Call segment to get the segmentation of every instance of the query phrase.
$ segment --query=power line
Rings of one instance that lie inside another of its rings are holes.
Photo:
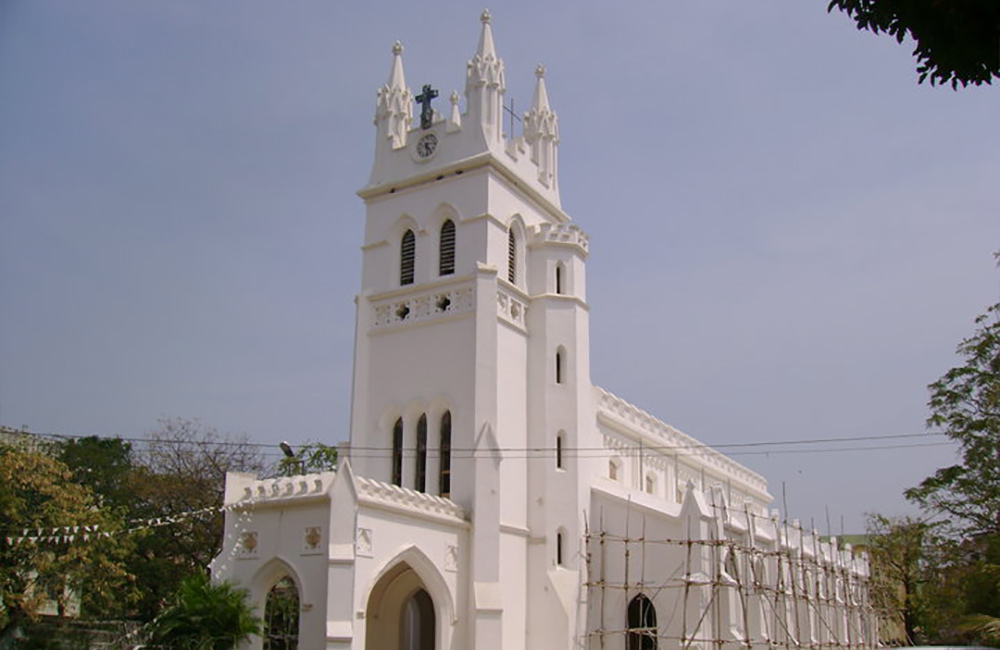
[[[828,453],[854,451],[899,449],[953,445],[953,442],[918,443],[897,445],[875,445],[814,449],[758,449],[764,447],[779,447],[888,440],[936,438],[947,434],[941,432],[878,435],[807,439],[758,441],[737,443],[724,443],[712,445],[698,443],[678,445],[643,445],[641,449],[645,452],[667,454],[692,450],[718,451],[722,449],[736,449],[726,454],[732,456],[809,453]],[[68,440],[76,440],[92,437],[102,439],[115,439],[126,442],[150,445],[164,444],[187,445],[202,447],[249,447],[265,450],[263,456],[284,456],[276,450],[277,444],[242,441],[216,440],[197,440],[174,438],[153,438],[45,433],[15,431],[19,433],[38,437]],[[543,458],[554,457],[556,452],[554,447],[502,447],[498,450],[507,458]],[[605,447],[572,447],[563,445],[562,453],[568,457],[591,458],[609,457],[623,454]],[[389,446],[348,446],[349,452],[352,456],[364,458],[379,458],[392,456],[393,449]],[[477,451],[473,448],[452,446],[451,451],[454,457],[471,457]],[[415,453],[415,448],[404,448],[403,453],[410,454]],[[310,443],[306,442],[292,445],[299,448]],[[753,451],[738,451],[745,449],[756,449]],[[633,452],[640,452],[638,447]]]

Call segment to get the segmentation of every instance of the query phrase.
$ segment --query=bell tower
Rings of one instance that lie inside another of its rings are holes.
[[[550,106],[544,68],[538,65],[531,108],[523,117],[521,135],[503,132],[507,73],[494,43],[491,15],[483,11],[477,49],[466,65],[464,112],[458,91],[446,94],[428,84],[416,96],[406,84],[402,44],[393,45],[390,76],[377,93],[375,158],[368,184],[358,192],[366,206],[361,290],[357,297],[355,356],[349,456],[357,474],[410,489],[452,499],[472,515],[472,541],[468,569],[478,612],[473,627],[476,647],[493,648],[521,637],[520,647],[564,645],[567,637],[547,638],[540,620],[574,608],[577,581],[555,577],[584,571],[579,545],[593,468],[572,449],[597,446],[589,367],[589,307],[585,299],[589,239],[561,208],[558,183],[558,118]],[[538,594],[538,602],[527,603],[522,594]],[[527,629],[541,630],[525,642]]]

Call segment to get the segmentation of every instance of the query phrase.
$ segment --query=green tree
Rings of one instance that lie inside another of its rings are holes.
[[[133,481],[136,468],[131,444],[118,438],[102,438],[93,436],[67,440],[58,446],[56,457],[69,468],[74,481],[89,488],[104,506],[127,511],[134,506],[135,500]]]
[[[131,522],[135,530],[129,535],[133,550],[124,560],[129,574],[134,577],[134,587],[104,608],[105,616],[136,618],[148,621],[158,614],[186,576],[205,571],[209,563],[218,553],[221,545],[223,518],[219,508],[222,504],[226,471],[261,471],[263,464],[256,447],[247,444],[244,437],[220,433],[193,420],[171,418],[160,421],[160,426],[134,450],[132,445],[117,438],[86,437],[63,443],[58,453],[77,481],[91,490],[106,509]],[[146,522],[159,522],[151,527]]]
[[[180,584],[172,604],[151,624],[151,646],[178,650],[230,650],[253,635],[260,635],[261,621],[247,600],[247,593],[228,583],[212,583],[206,574],[198,572],[188,577]]]
[[[995,0],[830,0],[828,11],[839,9],[853,19],[860,30],[868,30],[874,33],[887,33],[901,43],[909,36],[915,43],[914,55],[918,64],[919,83],[929,80],[932,85],[950,83],[955,90],[959,86],[991,84],[993,78],[1000,77],[1000,3]]]
[[[0,519],[4,527],[4,535],[0,542],[0,598],[9,625],[15,625],[34,618],[40,606],[53,599],[61,612],[65,610],[68,598],[74,593],[81,596],[84,611],[98,612],[118,594],[128,589],[128,575],[122,559],[128,550],[128,539],[119,534],[121,522],[99,507],[88,488],[72,481],[71,471],[64,464],[42,452],[0,447]],[[93,533],[95,525],[100,533],[110,533],[109,537]],[[90,526],[90,531],[77,527]]]
[[[136,454],[136,468],[130,483],[135,499],[132,509],[133,516],[143,519],[158,519],[169,524],[148,529],[137,535],[138,552],[133,569],[143,585],[143,592],[137,611],[139,617],[148,620],[156,614],[186,576],[204,572],[221,549],[224,522],[222,511],[226,472],[262,472],[264,463],[256,447],[247,444],[245,436],[221,433],[194,420],[171,418],[160,421],[160,427],[149,435],[140,452]]]
[[[888,625],[881,626],[882,642],[914,644],[917,640],[918,632],[926,630],[926,600],[923,586],[934,573],[929,567],[931,538],[933,525],[907,517],[901,518],[891,518],[872,513],[868,517],[869,555],[872,574],[870,594],[875,607]],[[898,638],[900,631],[903,638]]]
[[[941,427],[946,434],[960,445],[961,463],[940,469],[918,486],[907,491],[905,496],[931,511],[948,513],[959,532],[967,537],[1000,536],[1000,302],[976,319],[977,331],[958,346],[958,352],[965,360],[964,364],[949,371],[929,387],[931,393],[929,427]]]
[[[279,476],[292,476],[315,472],[333,471],[337,468],[338,452],[337,447],[311,441],[302,445],[290,455],[291,447],[282,442],[282,448],[286,455],[279,461],[276,471]]]

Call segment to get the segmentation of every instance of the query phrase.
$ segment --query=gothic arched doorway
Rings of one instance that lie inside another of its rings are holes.
[[[369,597],[366,618],[366,649],[371,650],[435,650],[437,634],[436,611],[433,600],[416,572],[407,563],[400,563],[387,572],[373,588]]]
[[[298,650],[300,599],[298,589],[295,583],[289,576],[285,576],[276,582],[267,594],[264,611],[263,650]]]

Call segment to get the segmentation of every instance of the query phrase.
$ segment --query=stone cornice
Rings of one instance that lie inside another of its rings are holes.
[[[420,515],[448,523],[466,526],[468,522],[466,514],[463,508],[449,499],[362,477],[355,477],[355,484],[358,490],[358,498],[359,502],[400,512]]]
[[[724,477],[730,477],[740,484],[746,486],[753,495],[767,502],[771,500],[765,479],[758,474],[660,420],[656,417],[599,387],[594,386],[598,418],[643,435],[647,440],[658,444],[663,447],[677,447],[677,455],[695,457],[709,467],[713,468]]]
[[[570,217],[557,205],[547,198],[529,183],[520,177],[516,171],[502,161],[490,151],[484,151],[473,156],[459,160],[444,166],[429,169],[424,173],[419,173],[392,183],[386,182],[368,186],[357,191],[357,195],[366,201],[371,201],[421,185],[446,179],[460,172],[467,173],[476,170],[489,168],[496,172],[503,181],[517,189],[533,202],[542,212],[551,216],[553,220],[559,223],[566,223],[571,221]]]

